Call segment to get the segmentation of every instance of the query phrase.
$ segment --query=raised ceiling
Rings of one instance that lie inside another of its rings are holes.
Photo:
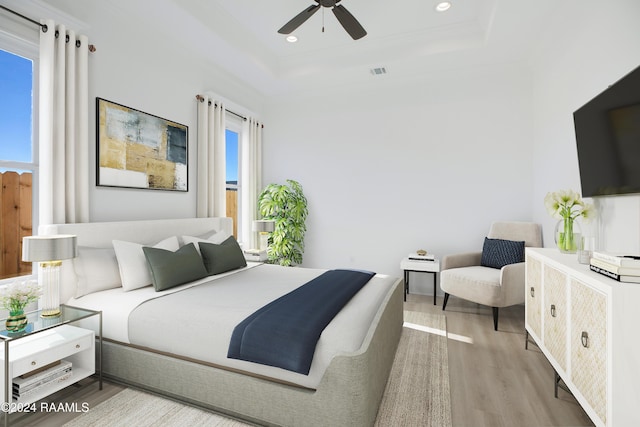
[[[298,43],[289,43],[276,31],[294,16],[315,2],[311,0],[84,0],[41,0],[47,4],[82,21],[89,22],[97,16],[100,8],[118,9],[120,16],[136,17],[152,30],[165,31],[174,41],[197,53],[267,96],[302,90],[311,86],[316,88],[334,85],[355,84],[374,78],[369,69],[386,67],[385,79],[404,79],[413,75],[482,64],[526,60],[536,39],[557,2],[550,0],[450,0],[452,7],[442,14],[434,9],[439,0],[342,0],[341,4],[355,16],[368,33],[364,38],[355,41],[345,32],[329,9],[320,10],[294,32],[298,39]]]

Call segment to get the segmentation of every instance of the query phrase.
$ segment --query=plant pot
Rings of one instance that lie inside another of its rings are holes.
[[[24,331],[27,327],[28,323],[27,317],[23,310],[10,311],[10,316],[6,319],[5,326],[7,331],[15,333]]]

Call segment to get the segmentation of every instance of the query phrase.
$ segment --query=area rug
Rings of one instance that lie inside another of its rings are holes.
[[[444,427],[451,426],[451,410],[446,330],[446,319],[444,315],[405,311],[403,330],[390,375],[379,410],[376,426],[433,426]]]
[[[376,425],[380,427],[395,426],[435,426],[442,427],[451,426],[451,411],[446,330],[446,321],[443,315],[405,311],[403,330],[394,362],[378,414]],[[64,425],[66,427],[119,427],[124,425],[137,427],[146,426],[176,427],[189,426],[209,426],[232,427],[250,425],[152,394],[128,388]]]
[[[139,427],[153,426],[160,427],[205,426],[218,427],[236,427],[249,425],[211,412],[200,409],[152,394],[133,389],[127,388],[83,414],[64,425],[64,427],[120,427],[124,426]]]

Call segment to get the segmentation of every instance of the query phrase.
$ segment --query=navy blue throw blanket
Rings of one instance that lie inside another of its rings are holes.
[[[308,375],[318,339],[325,328],[350,299],[373,277],[376,273],[351,270],[329,270],[298,288],[266,305],[248,317],[235,327],[232,335],[227,357],[273,366]]]

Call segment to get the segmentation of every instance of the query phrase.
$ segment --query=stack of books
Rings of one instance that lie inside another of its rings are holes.
[[[410,259],[408,260],[416,261],[414,260],[423,261],[435,261],[435,255],[431,254],[420,255],[416,253],[410,253],[408,257]]]
[[[594,251],[590,260],[590,269],[601,274],[621,282],[640,283],[640,256],[634,255],[623,255],[604,252]]]
[[[65,360],[60,360],[36,370],[20,376],[13,379],[12,392],[14,401],[19,402],[27,401],[44,388],[50,385],[64,381],[70,378],[72,374],[72,362]]]

